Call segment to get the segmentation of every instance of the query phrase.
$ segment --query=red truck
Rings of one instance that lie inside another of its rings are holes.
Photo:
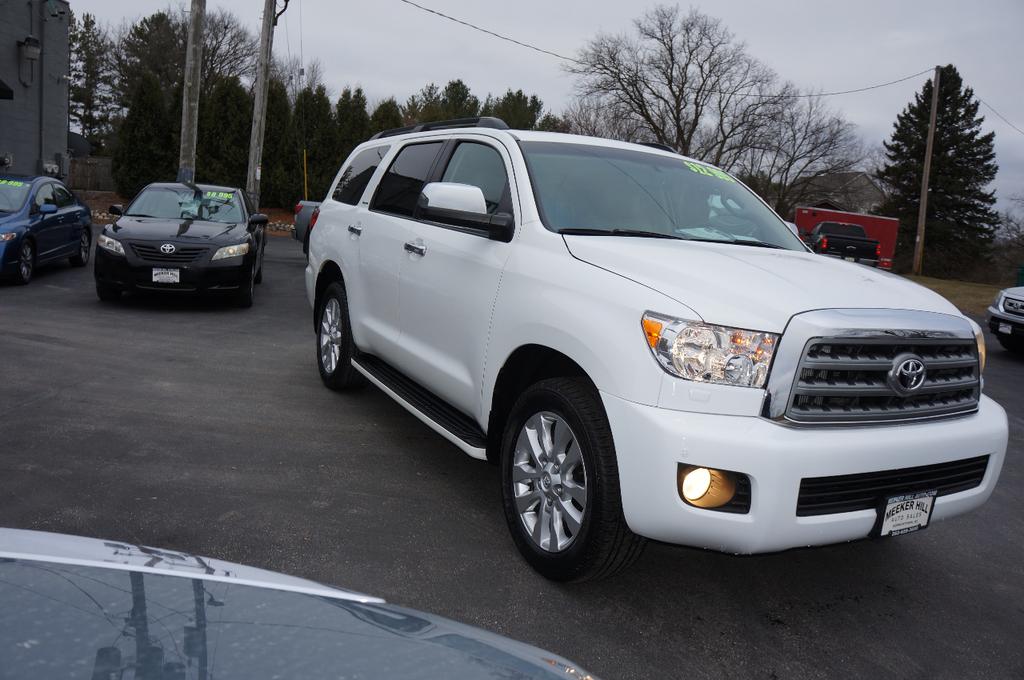
[[[891,269],[896,245],[899,221],[895,218],[810,207],[798,206],[795,211],[795,222],[800,237],[810,243],[812,230],[822,222],[831,222],[843,224],[855,224],[861,226],[869,238],[877,240],[880,248],[880,255],[878,266],[885,269]]]

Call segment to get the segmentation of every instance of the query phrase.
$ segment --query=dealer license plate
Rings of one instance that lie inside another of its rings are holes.
[[[888,498],[882,508],[879,536],[895,536],[913,532],[927,527],[933,510],[937,491],[932,490],[921,492],[901,495]]]
[[[856,259],[855,257],[844,257],[845,260],[853,262],[857,260]]]
[[[1011,335],[1012,333],[1012,325],[1004,323],[1000,323],[998,326],[998,331],[1000,334]]]
[[[152,273],[152,281],[158,283],[180,283],[180,270],[176,268],[153,268]]]

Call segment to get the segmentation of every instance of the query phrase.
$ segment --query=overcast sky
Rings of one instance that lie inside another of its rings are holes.
[[[1024,0],[862,0],[842,3],[817,0],[730,0],[714,2],[697,0],[689,3],[722,20],[749,48],[750,52],[799,86],[827,91],[851,89],[897,79],[940,64],[954,63],[975,94],[1024,131]],[[401,101],[427,83],[462,78],[479,97],[513,88],[537,94],[551,111],[559,112],[571,97],[574,80],[563,72],[560,60],[488,36],[393,0],[292,0],[275,33],[275,53],[321,60],[327,85],[335,96],[345,84],[362,85],[371,103],[393,95]],[[597,33],[629,31],[632,20],[656,3],[603,0],[519,0],[513,3],[472,0],[416,0],[420,4],[569,57]],[[865,142],[877,145],[890,134],[895,117],[927,79],[927,75],[886,88],[831,98],[831,104],[857,125]],[[1015,131],[982,106],[986,130],[995,130],[999,175],[995,183],[1001,208],[1011,195],[1024,195],[1024,134]],[[111,25],[185,2],[162,0],[72,0],[77,14],[88,11]],[[207,0],[207,8],[228,8],[258,33],[262,0]]]

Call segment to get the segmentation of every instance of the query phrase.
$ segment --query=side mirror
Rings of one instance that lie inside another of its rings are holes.
[[[253,231],[260,226],[265,226],[268,222],[268,216],[265,214],[259,213],[255,213],[249,217],[248,226],[249,231]]]
[[[108,211],[109,214],[118,216],[123,215],[123,206],[120,204],[116,204],[109,206]]]
[[[439,223],[483,232],[489,239],[505,242],[511,241],[514,230],[514,218],[505,212],[492,215],[487,212],[486,202],[482,191],[479,187],[457,183],[435,182],[425,185],[418,200],[422,217]]]
[[[56,204],[49,203],[45,203],[38,207],[38,213],[44,215],[49,215],[57,213],[58,207]]]

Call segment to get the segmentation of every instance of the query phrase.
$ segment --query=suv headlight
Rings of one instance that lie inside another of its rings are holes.
[[[648,345],[660,365],[672,375],[691,381],[759,388],[764,388],[779,335],[771,333],[752,331],[677,319],[648,312],[642,316],[642,326]]]
[[[968,321],[971,326],[975,336],[979,360],[979,372],[983,373],[985,366],[987,357],[986,350],[986,346],[984,332],[980,325],[968,318]]]
[[[109,237],[103,234],[99,234],[96,245],[112,253],[119,255],[125,255],[124,246],[117,240]]]
[[[249,242],[219,248],[215,253],[211,259],[216,260],[225,259],[233,257],[245,255],[249,252]]]

